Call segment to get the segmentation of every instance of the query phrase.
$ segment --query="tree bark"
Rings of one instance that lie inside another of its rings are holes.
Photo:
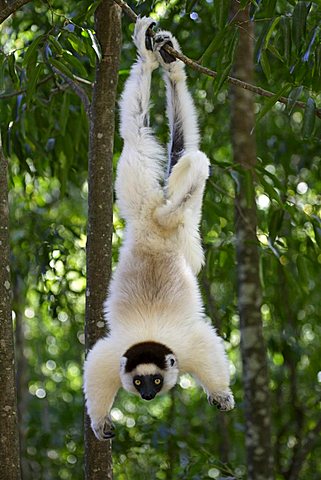
[[[255,125],[253,96],[248,91],[232,86],[231,91],[231,119],[233,154],[235,164],[240,172],[235,202],[235,222],[237,249],[238,304],[240,318],[241,340],[241,348],[245,397],[244,405],[245,413],[248,480],[273,480],[272,454],[271,445],[267,357],[263,334],[262,320],[260,311],[262,295],[259,277],[259,258],[256,233],[257,223],[254,182],[254,170],[256,162],[256,147],[255,136],[252,132]],[[253,24],[249,19],[249,13],[248,8],[237,13],[239,9],[239,2],[233,0],[232,14],[236,16],[236,22],[240,25],[239,32],[239,41],[234,68],[234,73],[237,78],[249,83],[253,81],[254,64],[253,59],[253,41],[254,35]]]
[[[88,216],[86,313],[85,340],[87,353],[98,339],[106,333],[103,311],[103,306],[111,273],[113,218],[113,189],[112,172],[113,145],[115,122],[115,105],[121,43],[121,8],[112,0],[104,0],[95,12],[95,23],[97,38],[100,44],[102,56],[101,61],[97,63],[95,84],[94,85],[90,124],[88,185],[89,183]],[[88,416],[86,416],[85,427],[85,466],[86,480],[112,479],[111,442],[101,442],[97,441],[91,429]]]
[[[0,385],[1,389],[0,398],[0,479],[7,480],[17,480],[21,478],[20,465],[18,433],[17,418],[17,407],[15,373],[14,350],[12,315],[12,293],[10,273],[9,223],[8,188],[8,164],[3,152],[1,142],[1,133],[0,135],[0,363]]]
[[[10,15],[14,13],[18,10],[23,6],[31,1],[32,0],[0,0],[0,24],[10,16]]]

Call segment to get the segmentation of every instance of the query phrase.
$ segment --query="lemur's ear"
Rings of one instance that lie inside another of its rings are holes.
[[[127,357],[123,356],[122,356],[120,360],[120,369],[122,373],[123,371],[124,373],[125,369],[127,363],[127,359],[128,361]]]
[[[167,368],[172,368],[176,366],[177,366],[177,360],[174,354],[169,354],[164,358],[166,358],[166,362]]]

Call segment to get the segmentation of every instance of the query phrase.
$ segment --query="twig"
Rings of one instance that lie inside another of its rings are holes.
[[[27,89],[28,88],[23,88],[21,89],[16,91],[4,93],[0,95],[0,100],[11,98],[18,95],[26,93]],[[52,75],[48,75],[38,82],[37,87],[45,83],[55,77]]]
[[[89,99],[86,93],[82,87],[81,87],[74,81],[58,69],[55,67],[51,65],[53,72],[60,76],[80,98],[84,106],[88,119],[90,118],[91,108],[90,100]]]
[[[214,78],[218,75],[218,73],[206,67],[200,65],[186,56],[179,52],[174,49],[168,45],[163,46],[167,52],[176,58],[180,59],[182,61],[187,65],[194,70],[198,72]],[[275,94],[262,88],[242,81],[234,77],[228,76],[227,78],[227,82],[241,88],[245,89],[254,93],[258,95],[270,98],[274,96]],[[137,16],[133,10],[122,0],[114,0],[123,10],[129,17],[133,22],[136,22]],[[304,110],[306,106],[305,102],[300,101],[296,101],[295,106]],[[278,102],[288,105],[289,98],[283,96],[278,99]],[[321,109],[317,108],[314,113],[321,119]],[[155,33],[151,31],[151,37]]]

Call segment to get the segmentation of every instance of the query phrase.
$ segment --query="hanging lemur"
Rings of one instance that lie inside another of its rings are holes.
[[[188,372],[198,379],[207,393],[209,402],[222,410],[231,410],[235,403],[229,387],[229,368],[222,341],[212,326],[205,321],[200,292],[196,277],[204,262],[199,230],[203,192],[209,173],[209,161],[205,154],[199,151],[199,136],[196,113],[192,98],[187,88],[184,64],[167,53],[163,47],[166,43],[180,51],[177,41],[169,32],[160,31],[152,38],[147,31],[154,24],[152,19],[144,17],[137,20],[133,39],[138,51],[138,58],[131,70],[121,99],[121,134],[125,144],[117,168],[116,191],[119,210],[127,222],[118,265],[112,279],[105,305],[105,317],[109,327],[109,335],[98,341],[88,355],[85,364],[84,388],[87,408],[93,431],[98,439],[102,440],[114,437],[110,413],[116,393],[120,387],[151,401],[158,393],[167,392],[176,384],[180,373]],[[169,148],[170,166],[164,179],[165,152],[154,137],[149,126],[149,110],[151,74],[160,64],[163,69],[167,93],[167,108],[171,137]]]

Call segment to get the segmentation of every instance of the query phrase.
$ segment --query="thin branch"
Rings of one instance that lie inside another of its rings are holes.
[[[218,73],[206,67],[200,65],[186,56],[179,52],[178,52],[168,45],[165,45],[164,47],[168,53],[184,62],[188,66],[192,69],[198,72],[214,78],[218,75]],[[227,78],[227,82],[238,87],[245,89],[254,93],[261,96],[268,97],[268,98],[272,97],[276,94],[257,86],[242,81],[234,77],[228,76]],[[122,0],[114,0],[123,10],[129,17],[133,22],[136,22],[137,16],[133,10]],[[296,101],[295,106],[304,110],[306,106],[305,102],[300,101]],[[289,98],[283,96],[278,99],[278,102],[288,105]],[[314,113],[321,119],[321,109],[317,108]],[[152,36],[156,34],[150,30]]]
[[[30,2],[32,0],[0,0],[0,24],[6,20],[10,15],[14,13],[24,5]]]
[[[22,88],[22,89],[11,92],[4,93],[0,95],[0,100],[2,100],[10,98],[26,93],[27,89],[28,88]],[[38,82],[37,87],[41,85],[54,78],[54,76],[52,75],[48,75]]]
[[[91,106],[90,101],[84,89],[81,87],[74,81],[54,66],[51,66],[53,72],[60,76],[70,87],[78,96],[81,100],[83,104],[88,118],[90,118]]]

